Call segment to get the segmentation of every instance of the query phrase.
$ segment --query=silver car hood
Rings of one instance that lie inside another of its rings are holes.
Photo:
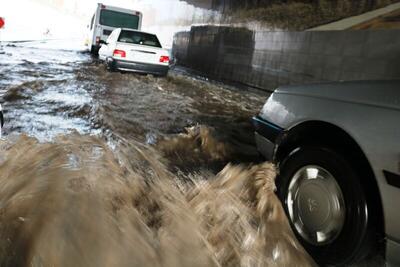
[[[298,86],[283,86],[278,88],[274,93],[277,94],[287,94],[321,98],[354,103],[369,105],[395,109],[400,109],[400,80],[394,80],[392,81],[360,81],[342,82],[326,83],[310,84]]]

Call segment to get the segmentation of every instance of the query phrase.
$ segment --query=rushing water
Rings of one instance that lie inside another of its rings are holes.
[[[174,73],[163,79],[132,74],[110,73],[88,55],[78,51],[53,49],[36,45],[23,44],[5,47],[6,54],[0,55],[0,94],[6,117],[5,137],[0,144],[0,266],[307,266],[315,265],[293,236],[282,208],[274,193],[275,168],[271,163],[261,163],[255,150],[249,118],[259,110],[265,96],[255,93],[239,91]]]

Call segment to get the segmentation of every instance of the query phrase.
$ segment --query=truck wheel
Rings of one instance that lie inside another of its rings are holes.
[[[98,47],[93,45],[92,44],[91,49],[90,51],[92,55],[98,55],[98,54],[100,47]]]
[[[280,165],[280,173],[277,180],[278,195],[282,202],[293,230],[299,240],[314,259],[321,265],[342,265],[357,261],[365,257],[375,245],[375,237],[376,231],[371,219],[372,203],[368,203],[365,191],[357,173],[345,158],[332,150],[313,147],[295,149]]]

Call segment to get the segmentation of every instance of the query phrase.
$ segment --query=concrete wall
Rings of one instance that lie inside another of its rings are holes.
[[[189,68],[205,76],[219,80],[236,83],[267,90],[274,90],[278,85],[295,84],[324,81],[353,80],[386,79],[400,79],[400,30],[358,31],[296,32],[278,32],[252,31],[246,28],[237,28],[210,26],[192,27],[190,32],[177,33],[174,38],[173,53],[177,60],[178,64]]]

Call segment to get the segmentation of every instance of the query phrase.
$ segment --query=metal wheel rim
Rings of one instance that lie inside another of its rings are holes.
[[[325,245],[333,242],[339,235],[343,227],[345,220],[345,213],[346,209],[343,194],[336,180],[332,174],[322,167],[315,165],[309,165],[301,168],[295,173],[290,182],[286,202],[287,208],[289,213],[289,217],[299,235],[312,245],[319,246]]]

